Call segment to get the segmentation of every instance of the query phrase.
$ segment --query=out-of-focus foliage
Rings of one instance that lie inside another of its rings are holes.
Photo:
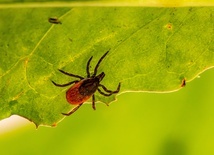
[[[147,93],[129,93],[121,94],[116,102],[107,107],[103,104],[97,104],[97,110],[93,111],[90,105],[86,105],[73,115],[65,119],[55,128],[40,127],[37,131],[32,123],[24,128],[8,134],[0,135],[1,154],[16,155],[18,154],[27,155],[49,154],[54,155],[64,154],[81,155],[90,155],[88,154],[99,155],[119,154],[128,155],[132,154],[159,155],[214,155],[214,150],[213,146],[214,140],[214,98],[213,94],[214,90],[214,86],[213,82],[214,76],[214,70],[209,70],[193,81],[187,84],[182,90],[172,93],[157,94]],[[4,126],[0,126],[1,131]]]

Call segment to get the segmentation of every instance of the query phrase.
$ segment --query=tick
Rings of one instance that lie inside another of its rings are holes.
[[[105,58],[109,51],[107,51],[99,60],[94,69],[94,71],[92,75],[91,75],[89,70],[90,66],[90,63],[93,57],[94,56],[91,56],[87,63],[86,68],[87,77],[85,78],[81,76],[70,73],[64,71],[59,69],[60,72],[66,75],[77,78],[80,80],[75,80],[67,83],[65,84],[58,84],[53,81],[51,82],[56,86],[61,87],[65,87],[70,85],[74,83],[67,91],[66,94],[66,98],[69,103],[73,105],[77,105],[68,113],[61,113],[64,115],[68,116],[72,114],[82,106],[84,102],[88,100],[91,96],[92,98],[92,107],[94,110],[96,109],[95,104],[95,97],[94,93],[97,91],[102,95],[106,96],[110,96],[119,92],[120,90],[120,82],[118,85],[117,89],[114,91],[108,89],[103,85],[99,83],[103,80],[103,79],[105,75],[104,71],[97,75],[97,72],[100,64],[104,58]],[[102,88],[103,90],[99,89]]]

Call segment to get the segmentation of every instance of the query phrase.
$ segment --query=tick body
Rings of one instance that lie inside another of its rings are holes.
[[[117,90],[113,91],[112,90],[108,90],[104,85],[100,84],[105,75],[104,71],[97,75],[97,71],[99,66],[103,59],[108,53],[110,51],[107,51],[99,60],[97,64],[94,69],[94,71],[92,75],[90,75],[89,66],[90,68],[90,63],[93,57],[92,57],[88,60],[86,68],[87,76],[88,77],[84,78],[81,76],[65,72],[65,71],[59,69],[60,72],[64,74],[72,77],[79,78],[79,80],[72,81],[68,83],[64,84],[58,84],[53,81],[51,82],[56,86],[61,87],[65,87],[70,85],[74,83],[74,85],[69,88],[66,93],[66,97],[67,101],[71,104],[76,105],[69,113],[61,113],[64,115],[68,116],[75,112],[81,105],[91,97],[92,97],[92,107],[95,111],[95,98],[94,93],[97,91],[101,94],[105,96],[110,96],[110,95],[118,93],[120,90],[120,82],[118,85]],[[103,90],[103,91],[100,89],[101,87]]]

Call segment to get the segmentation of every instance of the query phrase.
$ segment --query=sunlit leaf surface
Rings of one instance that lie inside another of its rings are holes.
[[[17,114],[26,118],[32,121],[37,125],[47,125],[54,126],[57,122],[63,118],[62,112],[68,112],[72,107],[67,102],[65,98],[65,92],[70,87],[62,88],[56,87],[50,82],[53,80],[58,83],[67,83],[75,79],[59,73],[58,69],[82,76],[86,77],[86,64],[89,58],[93,55],[90,71],[93,72],[93,69],[99,59],[106,51],[110,49],[110,51],[99,67],[98,72],[105,72],[106,76],[101,83],[110,89],[115,90],[119,82],[121,82],[121,93],[129,91],[165,92],[178,90],[184,85],[184,81],[189,81],[193,79],[200,73],[214,65],[214,46],[213,42],[214,36],[214,10],[212,7],[198,8],[160,8],[126,7],[94,7],[90,8],[84,7],[79,7],[75,8],[33,8],[1,9],[0,22],[0,119],[8,117],[13,114]],[[108,98],[96,93],[96,100],[108,103],[114,100],[114,96]],[[56,17],[62,24],[53,24],[48,21],[49,17]]]

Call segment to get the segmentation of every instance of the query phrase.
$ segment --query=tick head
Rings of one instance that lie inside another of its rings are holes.
[[[101,73],[95,77],[99,79],[99,82],[102,81],[103,77],[104,79],[105,73],[103,72]]]

